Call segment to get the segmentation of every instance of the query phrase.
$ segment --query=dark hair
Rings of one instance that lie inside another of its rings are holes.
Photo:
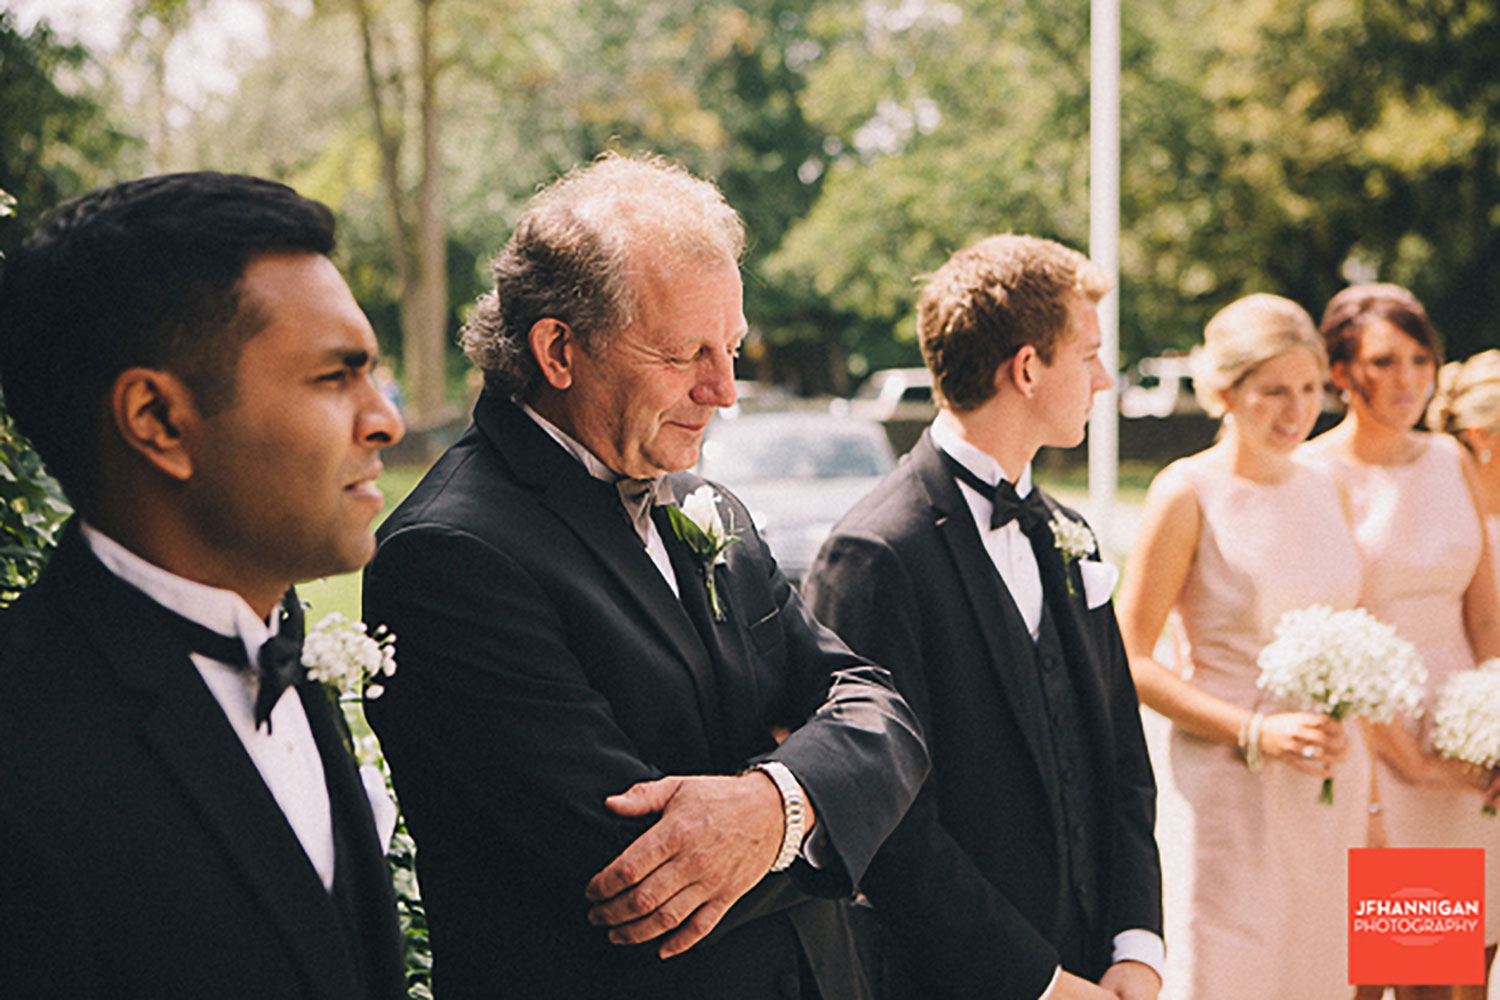
[[[1386,283],[1372,283],[1347,287],[1335,295],[1326,306],[1320,325],[1330,364],[1346,363],[1358,355],[1361,333],[1370,323],[1383,321],[1391,324],[1430,351],[1437,366],[1442,364],[1442,342],[1422,305],[1410,291],[1398,285]]]
[[[1032,236],[1008,234],[990,237],[954,255],[929,278],[918,302],[918,335],[924,358],[934,377],[934,386],[948,406],[960,411],[976,409],[994,395],[995,372],[1024,345],[1032,345],[1044,363],[1051,364],[1058,337],[1068,324],[1068,298],[1075,295],[1096,304],[1112,287],[1108,275],[1084,255],[1059,243]]]
[[[487,388],[526,399],[541,381],[540,371],[531,352],[529,337],[534,323],[549,318],[568,324],[586,351],[594,355],[605,348],[613,334],[631,325],[638,302],[628,271],[649,253],[666,268],[739,260],[746,240],[742,220],[713,183],[694,177],[684,167],[656,155],[629,157],[608,153],[586,166],[576,168],[535,195],[507,243],[491,262],[496,288],[480,297],[462,332],[462,346],[470,360],[483,371]]]
[[[76,505],[87,501],[95,487],[99,421],[107,395],[118,374],[133,366],[159,367],[182,378],[205,413],[215,413],[233,403],[235,370],[241,346],[264,325],[254,308],[242,308],[238,283],[254,256],[270,252],[332,253],[335,225],[331,210],[281,184],[247,176],[200,172],[158,176],[104,187],[51,211],[6,265],[0,284],[0,383],[7,409]]]

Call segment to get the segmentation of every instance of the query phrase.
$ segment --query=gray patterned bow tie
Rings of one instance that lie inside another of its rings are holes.
[[[670,501],[670,491],[664,476],[643,479],[621,478],[615,484],[628,520],[645,545],[648,536],[651,509],[661,501],[664,493]]]

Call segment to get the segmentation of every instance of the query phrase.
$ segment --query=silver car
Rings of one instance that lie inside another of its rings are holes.
[[[785,575],[799,584],[836,521],[894,467],[895,459],[884,430],[876,421],[813,411],[742,414],[716,419],[707,431],[697,472],[706,478],[722,483],[745,502]]]

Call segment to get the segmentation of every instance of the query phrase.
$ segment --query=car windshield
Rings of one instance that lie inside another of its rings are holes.
[[[883,475],[891,466],[876,441],[861,435],[829,430],[823,427],[800,429],[779,428],[771,429],[746,422],[737,424],[727,422],[716,428],[704,445],[701,472],[707,477],[731,483],[757,479],[875,477]]]

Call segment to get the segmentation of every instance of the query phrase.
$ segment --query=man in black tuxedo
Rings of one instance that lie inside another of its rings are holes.
[[[76,511],[42,577],[0,619],[0,830],[14,876],[0,895],[0,962],[6,995],[73,1000],[208,998],[236,1000],[393,1000],[406,995],[404,965],[384,845],[334,707],[317,684],[300,681],[300,612],[289,589],[295,581],[358,568],[373,552],[380,449],[402,437],[402,421],[369,378],[377,350],[373,332],[330,260],[335,228],[329,209],[267,180],[207,173],[155,177],[104,188],[54,211],[6,265],[0,292],[0,375],[9,412],[63,486]]]
[[[465,348],[486,375],[472,425],[383,526],[365,584],[366,619],[387,623],[402,641],[402,668],[367,710],[387,756],[413,834],[432,937],[438,997],[677,998],[857,997],[864,993],[841,903],[912,799],[928,764],[917,726],[883,670],[854,655],[803,608],[738,500],[688,473],[714,409],[734,403],[733,360],[746,330],[738,265],[743,225],[714,186],[660,160],[608,157],[568,175],[535,197],[494,266],[496,289],[482,299],[465,332]],[[690,549],[670,507],[703,489],[686,508],[705,526],[717,516],[736,537],[718,557]]]
[[[888,667],[925,726],[934,765],[914,807],[874,860],[864,882],[884,951],[883,969],[890,997],[977,997],[1024,1000],[1100,997],[1155,998],[1162,961],[1159,859],[1153,835],[1155,792],[1134,690],[1109,596],[1114,580],[1081,519],[1031,484],[1030,463],[1040,446],[1072,447],[1082,441],[1093,394],[1111,383],[1099,360],[1100,335],[1095,306],[1109,279],[1083,256],[1048,240],[999,235],[956,254],[932,276],[919,301],[919,337],[941,401],[940,415],[896,471],[841,520],[822,549],[807,582],[808,604],[855,649]]]

